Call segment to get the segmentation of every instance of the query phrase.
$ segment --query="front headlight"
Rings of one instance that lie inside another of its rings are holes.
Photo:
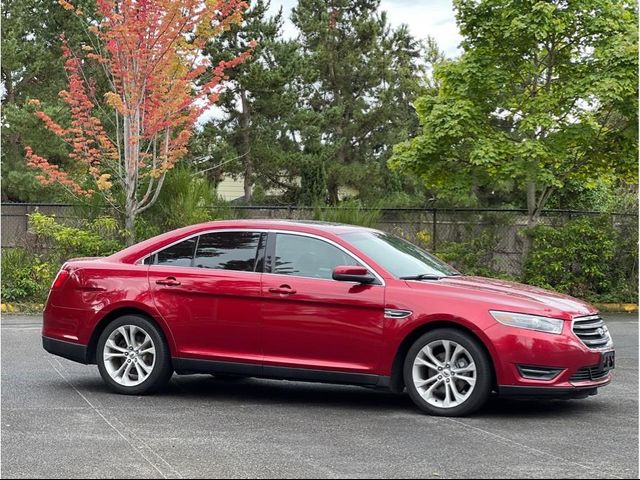
[[[500,311],[489,311],[493,318],[503,325],[554,334],[560,334],[562,331],[564,322],[563,320],[547,317],[526,314]]]

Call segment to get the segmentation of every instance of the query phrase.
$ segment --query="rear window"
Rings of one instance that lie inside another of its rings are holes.
[[[144,263],[148,265],[159,265],[241,271],[253,271],[262,269],[261,258],[259,253],[264,247],[266,234],[254,232],[239,231],[206,233],[198,237],[190,238],[162,250],[146,258]]]
[[[254,271],[256,267],[259,246],[262,234],[253,232],[221,232],[202,235],[198,243],[194,261],[194,266],[200,268],[229,270],[242,271]]]
[[[197,236],[183,241],[166,248],[151,256],[145,259],[145,264],[167,265],[174,266],[191,266],[197,239]]]

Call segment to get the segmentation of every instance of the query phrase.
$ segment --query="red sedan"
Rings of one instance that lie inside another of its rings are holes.
[[[48,352],[85,364],[97,364],[103,380],[116,392],[139,395],[165,387],[172,374],[204,373],[240,377],[255,377],[351,384],[406,391],[421,410],[434,415],[462,416],[480,408],[490,395],[585,398],[610,382],[615,361],[612,341],[605,324],[593,307],[567,296],[519,284],[463,275],[410,242],[377,230],[345,225],[307,222],[244,220],[205,223],[165,233],[105,258],[74,259],[65,264],[54,281],[44,313],[43,346]]]

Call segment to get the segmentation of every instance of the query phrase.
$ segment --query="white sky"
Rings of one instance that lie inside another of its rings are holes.
[[[424,39],[429,35],[435,38],[440,48],[451,58],[459,53],[458,46],[461,40],[455,21],[454,12],[451,0],[382,0],[381,9],[387,12],[390,23],[394,26],[402,24],[407,24],[412,34],[419,39]],[[289,19],[291,10],[296,4],[297,0],[271,0],[271,11],[276,12],[282,5],[285,18],[284,34],[288,37],[295,37],[296,31]]]

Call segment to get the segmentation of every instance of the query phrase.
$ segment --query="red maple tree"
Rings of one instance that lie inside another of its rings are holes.
[[[71,121],[68,127],[62,126],[41,110],[39,100],[30,100],[43,124],[68,144],[73,167],[65,171],[26,147],[26,158],[29,166],[39,171],[37,178],[44,185],[59,184],[77,197],[89,196],[100,193],[117,209],[114,189],[121,193],[123,214],[129,243],[133,243],[136,216],[150,207],[157,200],[166,174],[186,152],[187,144],[199,116],[217,102],[225,77],[225,71],[245,61],[254,45],[248,45],[246,52],[230,60],[211,66],[203,52],[208,39],[241,22],[248,4],[241,0],[97,0],[99,19],[87,20],[82,11],[67,0],[58,0],[63,8],[72,11],[87,23],[91,41],[78,52],[73,52],[63,39],[63,52],[69,87],[59,94],[70,110]],[[100,101],[96,97],[96,82],[85,73],[87,62],[95,62],[106,76],[109,90]],[[109,108],[110,125],[106,128],[96,112],[99,103]]]

